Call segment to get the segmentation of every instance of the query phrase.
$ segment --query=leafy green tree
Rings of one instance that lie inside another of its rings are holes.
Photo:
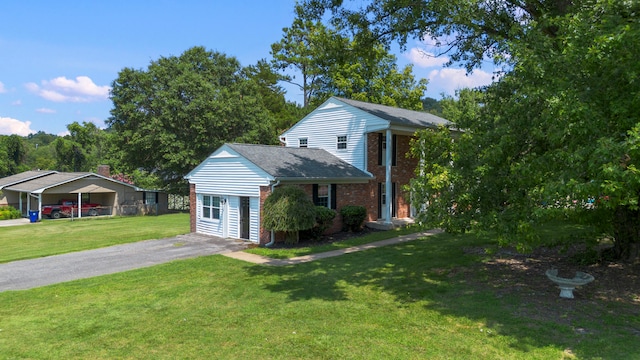
[[[105,136],[103,130],[99,129],[95,124],[88,122],[79,123],[74,122],[66,126],[70,134],[63,137],[58,137],[53,143],[56,155],[56,169],[62,171],[96,171],[97,167],[104,156]]]
[[[23,137],[13,134],[15,135],[0,136],[0,176],[6,176],[15,174],[23,171],[27,169],[25,164],[24,164],[27,152]]]
[[[310,0],[305,8],[318,16],[328,9],[334,14],[333,21],[354,30],[359,39],[405,44],[410,37],[421,38],[425,33],[451,48],[451,59],[472,69],[488,57],[507,65],[505,74],[481,94],[469,93],[458,105],[443,110],[446,117],[450,115],[464,131],[455,136],[446,129],[422,133],[414,145],[414,155],[427,157],[413,184],[418,200],[428,205],[422,220],[455,231],[477,228],[497,230],[505,241],[517,240],[524,247],[535,245],[538,240],[532,228],[549,219],[568,218],[587,222],[614,239],[613,255],[620,259],[636,259],[640,253],[640,150],[639,83],[640,65],[636,59],[640,49],[640,4],[633,1],[585,0],[579,1],[548,0],[538,1],[449,1],[433,0],[410,4],[399,0],[385,0],[364,5],[360,10],[341,6],[343,1]]]
[[[170,189],[187,191],[183,176],[201,162],[214,150],[226,142],[271,143],[277,141],[272,116],[265,108],[257,83],[248,79],[238,61],[221,53],[209,51],[202,47],[194,47],[177,56],[163,57],[150,63],[146,70],[124,68],[112,85],[111,98],[114,106],[106,123],[109,127],[112,158],[123,167],[122,171],[130,173],[135,169],[141,169],[162,179]]]
[[[425,92],[427,83],[426,79],[416,80],[413,75],[411,65],[399,70],[395,58],[382,43],[376,42],[361,44],[338,30],[325,25],[318,17],[308,16],[303,7],[297,4],[296,9],[297,15],[291,27],[283,29],[284,33],[282,41],[272,45],[272,54],[275,67],[282,70],[288,68],[296,69],[302,76],[302,80],[297,82],[292,78],[287,79],[303,90],[305,107],[318,105],[331,96],[339,96],[364,101],[417,110],[422,110],[421,99]]]
[[[308,113],[302,107],[294,102],[287,101],[285,96],[286,92],[284,88],[278,84],[282,81],[288,80],[289,78],[276,72],[270,63],[263,59],[255,65],[246,67],[244,71],[247,77],[258,85],[258,90],[265,106],[266,110],[270,112],[274,119],[274,126],[278,133],[282,133],[288,129]]]
[[[330,50],[331,42],[334,33],[317,20],[312,20],[296,17],[291,27],[283,29],[283,38],[278,42],[271,45],[272,51],[273,63],[276,68],[281,70],[292,68],[300,73],[301,79],[295,79],[295,76],[285,76],[283,80],[295,85],[303,92],[303,107],[308,107],[318,91],[320,78],[326,73],[327,63],[326,54],[335,52]],[[300,8],[296,7],[296,11],[300,12]]]
[[[287,232],[286,242],[291,243],[297,243],[299,240],[299,231],[313,228],[316,222],[316,211],[315,206],[312,201],[302,189],[296,186],[281,186],[276,188],[265,200],[262,221],[263,226],[266,230]]]

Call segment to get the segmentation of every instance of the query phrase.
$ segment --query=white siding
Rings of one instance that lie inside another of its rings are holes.
[[[240,204],[239,197],[235,196],[230,196],[228,199],[228,237],[233,238],[240,238],[239,224],[240,220],[239,218],[240,210],[239,208]]]
[[[250,241],[259,242],[259,236],[260,212],[259,205],[260,187],[270,185],[272,179],[262,170],[224,145],[215,152],[188,175],[189,182],[196,185],[196,199],[197,203],[196,218],[196,232],[223,237],[240,238],[240,197],[245,196],[250,198]],[[220,220],[202,219],[202,194],[219,196],[227,201],[221,208]]]
[[[260,201],[259,197],[251,197],[250,200],[250,240],[254,242],[259,242],[259,234],[260,228],[259,224],[261,223],[259,205],[260,207]]]
[[[221,210],[220,220],[208,219],[202,219],[202,194],[197,194],[197,211],[196,232],[201,233],[222,237],[226,235],[223,233],[224,229],[223,222],[225,218],[224,211]]]
[[[308,147],[325,149],[334,155],[366,172],[365,156],[366,148],[366,132],[372,129],[382,129],[388,126],[388,121],[381,119],[335,99],[330,99],[308,115],[289,130],[282,135],[285,139],[286,146],[297,147],[299,138],[308,137]],[[337,136],[347,135],[347,150],[337,150]]]

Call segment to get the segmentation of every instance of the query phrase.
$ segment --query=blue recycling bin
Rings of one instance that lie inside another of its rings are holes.
[[[36,223],[38,220],[39,211],[29,211],[29,218],[31,223]]]

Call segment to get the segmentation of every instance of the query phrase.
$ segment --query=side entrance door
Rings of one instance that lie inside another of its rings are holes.
[[[240,239],[250,239],[250,197],[240,197]]]

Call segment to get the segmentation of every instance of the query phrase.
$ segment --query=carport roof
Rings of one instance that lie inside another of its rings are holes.
[[[79,172],[69,173],[52,171],[40,177],[28,179],[18,183],[14,183],[11,185],[4,188],[6,190],[20,192],[24,192],[36,194],[41,193],[50,188],[81,179],[88,178],[96,178],[103,179],[131,187],[139,191],[140,189],[135,186],[93,173],[87,172]]]
[[[0,178],[0,190],[9,186],[21,183],[56,173],[56,171],[51,171],[35,170],[33,171],[28,171],[13,175],[4,178]]]

